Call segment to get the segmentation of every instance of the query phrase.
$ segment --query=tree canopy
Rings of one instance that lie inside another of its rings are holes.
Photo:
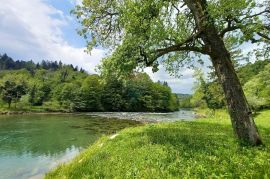
[[[103,69],[104,76],[108,76],[112,72],[118,74],[128,74],[138,67],[151,66],[154,72],[158,70],[158,64],[163,63],[169,72],[175,74],[181,66],[198,62],[202,62],[200,55],[206,55],[210,58],[225,95],[234,130],[241,142],[256,145],[262,144],[261,140],[254,122],[251,111],[248,104],[239,80],[236,74],[232,61],[233,56],[231,50],[246,42],[269,44],[269,24],[270,8],[269,1],[243,0],[171,0],[167,1],[159,0],[106,0],[102,1],[98,0],[86,0],[73,11],[82,24],[82,28],[80,32],[88,41],[88,49],[90,50],[94,47],[99,45],[112,49],[113,55],[104,60]]]
[[[188,0],[172,0],[168,1],[152,0],[145,0],[141,1],[127,0],[120,1],[116,0],[103,1],[95,0],[84,0],[82,5],[77,6],[74,12],[80,20],[82,27],[80,34],[84,36],[88,41],[88,49],[90,50],[96,46],[101,46],[112,49],[113,55],[103,61],[105,70],[109,70],[123,74],[138,67],[145,66],[152,66],[155,72],[160,62],[166,66],[168,71],[174,74],[182,65],[187,64],[191,65],[195,63],[194,59],[200,62],[202,58],[193,58],[202,54],[210,54],[211,52],[203,41],[202,32],[205,27],[198,27],[197,20],[192,15]],[[235,48],[247,41],[254,43],[260,42],[264,44],[269,44],[269,15],[270,13],[268,1],[242,0],[219,0],[215,1],[205,1],[206,8],[209,15],[208,21],[213,21],[218,32],[219,38],[223,38],[227,46]],[[105,67],[110,65],[110,69]],[[166,58],[159,58],[164,56]]]
[[[24,65],[19,70],[17,66],[4,65],[5,69],[0,72],[0,97],[1,95],[0,105],[5,106],[7,103],[10,108],[14,104],[19,108],[25,110],[33,110],[35,109],[51,111],[81,111],[85,112],[90,111],[146,111],[159,112],[174,111],[178,109],[178,101],[177,96],[173,94],[170,88],[166,82],[153,82],[147,74],[143,73],[135,73],[131,75],[128,82],[120,80],[113,76],[107,78],[94,74],[90,75],[83,70],[77,71],[73,66],[55,62],[44,61],[40,66],[31,62],[33,68],[30,70]],[[19,63],[13,60],[9,56],[9,64],[26,64],[29,62],[20,61]],[[6,64],[6,58],[0,58],[0,64]]]

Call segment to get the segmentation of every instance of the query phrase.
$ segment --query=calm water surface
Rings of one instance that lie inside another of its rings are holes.
[[[92,143],[103,134],[111,134],[126,127],[138,125],[138,122],[127,120],[116,120],[97,117],[93,117],[82,115],[23,115],[19,116],[0,116],[0,179],[13,178],[42,178],[43,174],[60,163],[70,160],[82,150]]]
[[[173,121],[185,118],[187,120],[194,118],[193,113],[189,112],[181,111],[180,112],[163,114],[161,113],[104,113],[81,115],[26,115],[0,116],[0,179],[9,179],[18,178],[22,179],[27,178],[43,178],[44,174],[59,164],[70,160],[76,156],[79,152],[91,144],[101,136],[115,133],[124,128],[132,126],[141,125],[140,123],[129,119],[135,119],[143,121],[165,121]],[[112,117],[117,118],[124,118],[129,120],[112,119]]]

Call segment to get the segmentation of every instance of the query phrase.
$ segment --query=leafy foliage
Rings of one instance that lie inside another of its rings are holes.
[[[179,106],[181,108],[191,108],[193,107],[191,103],[192,95],[188,94],[177,94]]]
[[[261,70],[258,74],[253,76],[246,84],[245,82],[244,89],[246,93],[247,97],[247,98],[249,102],[254,109],[257,109],[270,108],[270,64],[268,61],[268,65],[267,65],[261,69]]]
[[[240,67],[237,71],[237,73],[241,82],[242,86],[243,85],[249,81],[252,78],[258,74],[263,70],[266,65],[270,64],[270,60],[259,60],[254,63],[250,63],[250,62],[246,64],[245,65]]]
[[[0,90],[2,94],[2,100],[8,103],[8,107],[10,108],[11,103],[14,101],[16,105],[16,102],[23,96],[21,95],[25,95],[26,91],[26,87],[25,84],[16,84],[15,82],[11,81],[5,81],[3,85],[4,86],[0,86]],[[16,106],[15,107],[16,109]]]
[[[24,66],[18,71],[16,67],[9,66],[4,70],[0,72],[0,80],[2,103],[7,103],[9,107],[13,103],[19,103],[20,108],[31,106],[32,109],[39,107],[43,110],[52,111],[133,111],[149,111],[158,112],[173,111],[178,109],[177,97],[172,93],[170,88],[166,82],[162,83],[158,82],[154,83],[146,73],[135,73],[129,76],[129,80],[118,79],[111,74],[111,78],[103,76],[87,74],[84,70],[77,71],[70,65],[66,65],[56,62],[45,62],[40,65],[32,64],[33,68],[29,70]],[[0,59],[0,64],[6,64],[6,60]],[[9,63],[16,63],[10,58]],[[19,63],[25,64],[23,61]]]
[[[269,81],[270,73],[269,75],[270,67],[270,61],[266,60],[262,61],[258,60],[253,63],[248,63],[239,67],[237,71],[237,75],[238,75],[241,82],[244,87],[244,89],[247,99],[253,110],[257,110],[270,107],[270,100]],[[212,77],[207,81],[205,81],[202,76],[199,76],[197,80],[198,81],[195,90],[194,94],[192,97],[191,102],[194,107],[199,107],[203,108],[207,107],[211,109],[216,109],[220,108],[225,107],[225,103],[224,94],[219,83],[215,80],[217,79]]]
[[[156,1],[148,0],[140,1],[126,0],[120,1],[114,0],[110,1],[88,0],[84,0],[82,4],[77,6],[73,11],[76,16],[82,25],[79,33],[87,40],[87,47],[90,52],[94,46],[102,46],[110,49],[114,53],[103,61],[103,69],[105,72],[112,71],[120,75],[125,75],[138,67],[147,66],[152,66],[153,71],[157,71],[160,63],[164,64],[169,72],[175,75],[179,69],[184,65],[192,66],[197,62],[203,62],[202,58],[195,58],[203,54],[212,55],[207,49],[207,43],[205,40],[205,32],[208,26],[199,24],[195,16],[194,9],[192,9],[189,1],[184,0]],[[202,24],[206,23],[216,29],[218,37],[223,39],[232,56],[239,55],[239,46],[245,42],[260,43],[265,44],[268,48],[270,40],[269,31],[269,18],[270,13],[268,1],[244,0],[218,0],[214,1],[203,1],[199,3],[205,12]],[[261,54],[268,51],[262,50]]]

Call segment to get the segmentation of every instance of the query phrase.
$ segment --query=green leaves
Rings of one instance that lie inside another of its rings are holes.
[[[244,89],[246,93],[248,100],[250,104],[255,110],[270,106],[270,82],[269,78],[270,74],[270,64],[269,64],[265,66],[262,71],[261,71],[251,79],[244,85]]]
[[[18,102],[18,101],[22,96],[26,94],[26,88],[25,84],[22,83],[22,84],[15,83],[14,81],[5,81],[3,85],[3,86],[0,87],[1,88],[2,100],[8,103],[8,107],[10,108],[12,102]],[[15,107],[16,109],[16,106]]]
[[[114,0],[110,1],[88,0],[84,0],[82,5],[77,7],[73,12],[78,18],[82,25],[80,35],[84,36],[87,40],[87,48],[90,52],[93,47],[100,46],[110,49],[112,57],[106,58],[103,66],[99,69],[105,71],[104,74],[111,71],[119,75],[126,75],[138,67],[153,66],[153,71],[158,71],[157,64],[163,64],[171,74],[175,74],[179,67],[184,65],[192,67],[193,62],[200,61],[199,53],[188,48],[182,49],[169,50],[160,55],[157,53],[159,49],[166,49],[178,44],[181,47],[195,47],[204,49],[205,45],[202,41],[201,36],[192,37],[201,30],[195,23],[195,18],[191,12],[183,2],[174,0],[167,1],[157,0],[146,0],[142,1],[126,0],[120,1]],[[266,17],[267,13],[257,13],[266,9],[268,4],[264,6],[259,1],[251,0],[215,0],[213,1],[207,1],[207,7],[204,13],[210,17],[206,23],[211,23],[213,22],[219,33],[226,43],[228,48],[233,49],[231,53],[239,52],[239,45],[250,40],[255,41],[262,41],[255,35],[261,32],[265,35],[268,31],[265,30],[265,25],[270,24]],[[104,68],[111,67],[113,70]],[[159,63],[152,63],[157,60]],[[189,38],[193,39],[186,42]]]

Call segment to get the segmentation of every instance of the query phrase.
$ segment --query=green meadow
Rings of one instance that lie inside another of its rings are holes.
[[[252,147],[240,146],[233,133],[228,115],[223,111],[217,111],[214,116],[200,119],[190,122],[180,122],[168,123],[148,124],[143,126],[125,129],[116,135],[112,136],[104,136],[86,150],[74,160],[66,164],[60,166],[53,171],[47,174],[45,178],[145,178],[270,178],[270,172],[270,110],[259,112],[255,119],[264,142],[266,146],[256,147]]]

